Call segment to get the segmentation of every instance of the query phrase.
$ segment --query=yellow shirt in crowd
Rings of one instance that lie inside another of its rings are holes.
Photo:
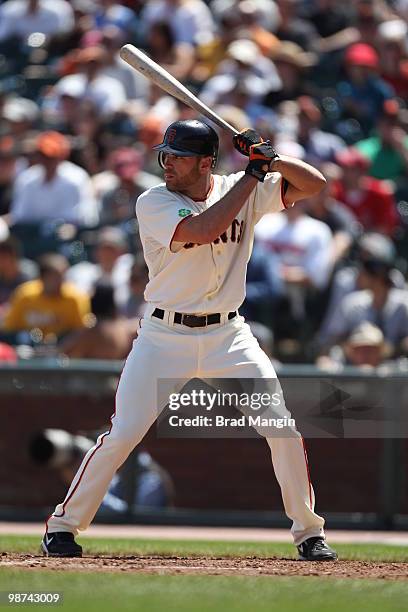
[[[63,282],[60,294],[56,296],[48,296],[43,293],[43,285],[41,280],[34,280],[24,283],[16,289],[12,297],[10,306],[3,323],[3,329],[12,332],[37,328],[41,330],[44,335],[51,334],[59,335],[66,332],[84,327],[86,315],[90,312],[90,303],[87,295],[79,291],[72,285]]]

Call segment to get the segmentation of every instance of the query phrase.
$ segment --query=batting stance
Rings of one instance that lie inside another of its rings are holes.
[[[145,293],[148,308],[122,373],[116,395],[116,404],[109,431],[101,435],[85,457],[64,499],[49,518],[42,544],[43,553],[50,556],[81,556],[82,550],[73,537],[89,526],[115,473],[157,418],[158,410],[157,379],[226,378],[276,379],[274,368],[238,312],[245,296],[246,267],[251,254],[255,225],[264,214],[281,210],[318,192],[325,183],[324,177],[310,165],[291,157],[281,156],[253,130],[246,130],[233,137],[235,147],[250,159],[245,172],[222,176],[213,173],[218,153],[218,135],[209,125],[196,120],[174,122],[168,127],[162,143],[153,148],[159,151],[159,162],[164,170],[164,183],[150,189],[137,198],[136,208],[144,254],[149,270],[149,280]],[[293,523],[291,531],[302,560],[335,560],[338,556],[326,543],[323,528],[325,520],[314,512],[314,493],[309,479],[306,455],[301,435],[289,437],[267,437],[276,476],[280,486],[286,513]]]

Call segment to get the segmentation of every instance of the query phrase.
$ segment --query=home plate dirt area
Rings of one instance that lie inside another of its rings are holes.
[[[204,556],[190,557],[168,556],[115,556],[99,555],[68,559],[48,558],[28,554],[2,553],[0,564],[3,568],[15,568],[37,571],[45,570],[107,572],[128,572],[166,575],[193,574],[197,575],[286,576],[325,576],[335,578],[402,580],[408,580],[408,569],[406,563],[379,563],[360,561],[315,562],[303,562],[290,559],[243,557],[220,557]]]
[[[102,572],[171,575],[269,576],[311,576],[336,578],[373,579],[408,582],[408,562],[401,562],[396,554],[396,561],[391,561],[390,552],[384,561],[366,556],[364,560],[346,560],[338,549],[340,560],[335,562],[302,562],[278,553],[274,556],[263,553],[257,556],[250,551],[235,551],[233,547],[228,553],[200,550],[200,541],[204,547],[207,542],[227,546],[228,542],[255,543],[255,552],[257,543],[288,543],[289,537],[286,529],[265,529],[255,528],[115,525],[92,525],[79,540],[84,549],[84,556],[80,558],[48,558],[41,555],[39,545],[44,529],[43,523],[12,523],[0,522],[0,539],[11,533],[17,538],[27,536],[35,538],[36,548],[28,546],[24,552],[12,552],[5,545],[0,553],[0,569],[16,569],[34,571],[52,570],[78,572]],[[329,530],[328,541],[334,547],[352,543],[356,547],[369,545],[391,547],[396,551],[408,550],[408,532],[362,531],[351,531]],[[151,542],[157,550],[135,551],[129,550],[119,553],[120,549],[89,552],[89,545],[96,538],[109,538],[119,544],[139,537],[138,542]],[[180,549],[184,542],[196,543],[197,552],[193,549],[172,551],[173,545]],[[163,552],[159,549],[163,542]]]

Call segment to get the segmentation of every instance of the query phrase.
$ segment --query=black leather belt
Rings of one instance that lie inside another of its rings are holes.
[[[208,325],[216,324],[220,323],[221,319],[221,313],[216,313],[205,315],[200,315],[186,314],[175,312],[174,315],[174,323],[179,324],[185,325],[189,327],[204,327]],[[164,319],[165,310],[160,309],[156,308],[151,315],[162,320]],[[228,313],[228,320],[231,320],[237,316],[237,311],[233,311]]]

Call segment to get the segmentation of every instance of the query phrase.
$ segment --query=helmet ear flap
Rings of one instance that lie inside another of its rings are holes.
[[[165,159],[165,155],[161,150],[158,155],[158,162],[161,168],[164,169],[165,169],[164,161]]]

